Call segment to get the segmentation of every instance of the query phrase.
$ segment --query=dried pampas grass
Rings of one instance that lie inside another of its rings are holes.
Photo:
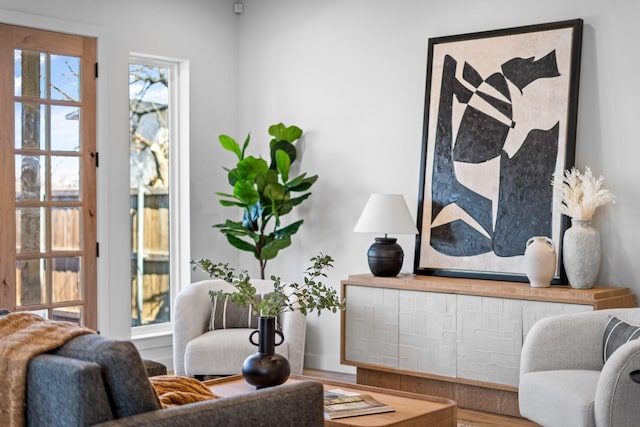
[[[613,194],[607,190],[602,188],[604,178],[601,176],[597,178],[593,175],[591,169],[587,166],[584,173],[580,173],[580,171],[574,167],[570,170],[565,170],[561,177],[556,176],[552,184],[561,199],[560,212],[576,220],[591,220],[598,207],[611,203],[615,203],[615,198]]]

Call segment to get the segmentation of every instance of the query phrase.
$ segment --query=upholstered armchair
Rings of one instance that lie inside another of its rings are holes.
[[[258,348],[249,342],[249,336],[254,329],[238,327],[231,327],[211,330],[212,305],[208,292],[220,290],[231,292],[235,289],[223,280],[214,279],[197,282],[184,287],[177,295],[174,313],[173,351],[174,369],[176,375],[198,376],[207,375],[229,375],[241,373],[242,363],[246,357],[256,352]],[[276,348],[276,352],[287,358],[290,364],[292,374],[302,374],[306,327],[306,318],[299,311],[282,313],[280,320],[281,330],[284,336],[284,342]],[[256,289],[258,294],[265,294],[273,291],[273,282],[269,280],[251,280],[252,284]]]
[[[610,314],[632,325],[640,325],[640,308],[629,309],[614,309],[549,317],[536,322],[524,341],[521,357],[519,392],[519,405],[521,415],[546,427],[568,427],[577,426],[620,427],[640,425],[640,385],[632,380],[630,373],[640,370],[640,340],[617,339],[617,343],[624,342],[614,352],[611,345],[617,338],[613,336],[628,325],[621,323],[619,327],[607,326]],[[607,345],[608,360],[604,363],[605,341]],[[606,327],[609,340],[604,340]]]

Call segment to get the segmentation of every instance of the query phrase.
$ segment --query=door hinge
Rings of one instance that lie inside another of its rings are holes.
[[[95,159],[95,166],[98,167],[99,167],[99,153],[97,152],[91,152],[91,157]]]
[[[100,255],[100,249],[99,242],[96,242],[96,257],[99,257]]]
[[[95,78],[98,78],[98,64],[96,61],[95,66]]]

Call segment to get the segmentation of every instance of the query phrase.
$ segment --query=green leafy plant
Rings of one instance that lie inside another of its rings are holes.
[[[304,316],[315,311],[320,315],[322,310],[330,310],[334,313],[344,309],[344,303],[339,298],[335,289],[328,287],[318,279],[322,277],[326,277],[325,270],[333,267],[333,260],[330,256],[321,254],[310,259],[312,265],[306,269],[303,283],[283,283],[279,277],[271,276],[274,288],[272,292],[265,295],[259,302],[256,298],[256,289],[251,283],[251,278],[245,270],[238,273],[226,263],[215,263],[207,259],[192,261],[195,270],[198,266],[212,277],[224,280],[235,288],[235,292],[213,291],[209,292],[210,297],[228,298],[236,304],[243,306],[251,306],[255,314],[265,317],[276,317],[286,311],[299,310]]]
[[[224,234],[231,245],[240,250],[251,252],[259,262],[261,278],[264,279],[267,261],[275,258],[279,251],[291,245],[291,236],[296,233],[304,221],[300,220],[284,226],[281,218],[310,196],[310,192],[294,197],[293,193],[306,192],[317,181],[318,175],[307,177],[306,172],[290,180],[291,166],[297,158],[297,151],[294,144],[304,132],[296,126],[285,126],[282,122],[269,127],[268,133],[273,137],[270,142],[270,163],[259,157],[245,155],[250,141],[250,133],[246,138],[242,147],[232,138],[226,135],[219,135],[219,142],[223,148],[234,153],[239,160],[233,169],[224,168],[228,173],[228,182],[233,188],[232,194],[217,192],[221,198],[220,203],[226,207],[240,207],[243,211],[242,221],[227,220],[223,223],[214,225]]]

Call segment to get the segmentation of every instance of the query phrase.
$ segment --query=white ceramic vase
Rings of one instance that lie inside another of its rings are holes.
[[[545,236],[537,236],[530,238],[527,242],[524,257],[524,269],[532,287],[549,287],[556,271],[556,263],[557,257],[554,244],[552,240]]]
[[[570,286],[577,289],[589,289],[593,287],[599,271],[601,259],[601,247],[600,234],[598,230],[592,226],[592,220],[578,220],[572,219],[572,226],[565,231],[563,241],[563,262],[565,270]]]

